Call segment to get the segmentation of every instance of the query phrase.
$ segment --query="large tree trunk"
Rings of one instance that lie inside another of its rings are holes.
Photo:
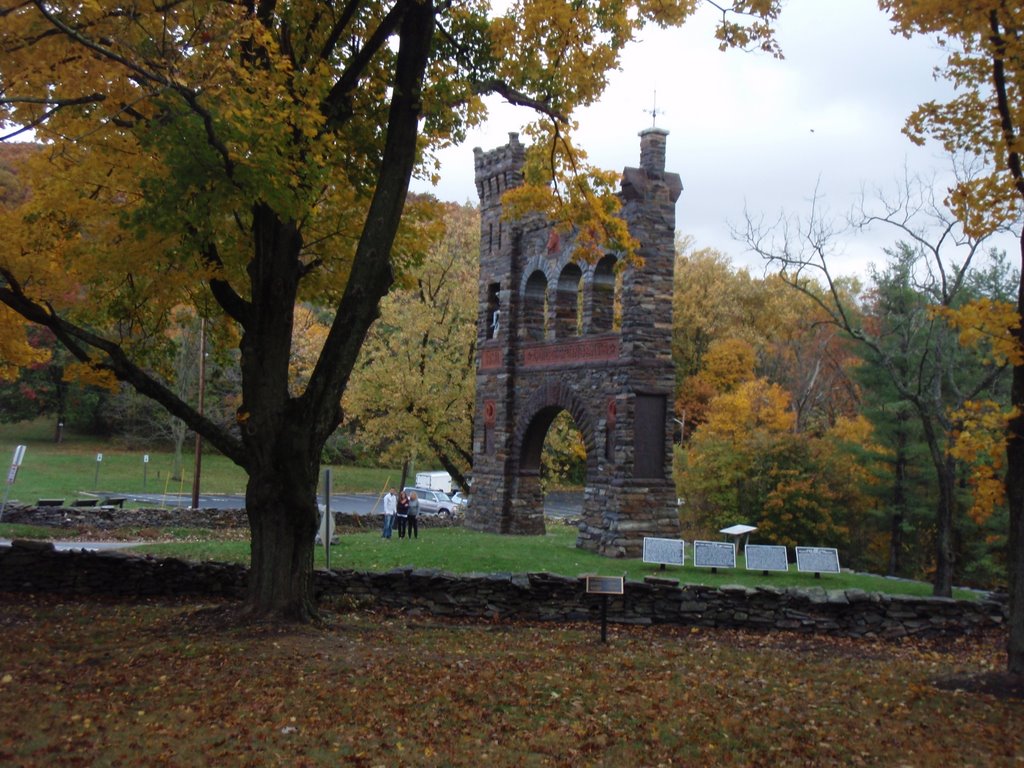
[[[897,417],[899,426],[894,436],[895,448],[894,482],[893,487],[893,512],[891,520],[888,575],[897,576],[901,573],[902,565],[903,527],[905,518],[906,504],[907,445],[908,439],[907,433],[904,427],[907,417],[906,411],[901,409]]]
[[[1010,518],[1008,546],[1009,608],[1008,668],[1011,673],[1024,676],[1024,409],[1024,366],[1020,365],[1014,367],[1013,386],[1013,401],[1019,410],[1018,416],[1009,423],[1010,438],[1007,445],[1007,464],[1006,487]]]
[[[251,533],[251,566],[247,608],[252,614],[305,622],[315,614],[312,578],[313,548],[317,524],[315,498],[320,444],[315,437],[314,421],[290,395],[288,383],[294,308],[297,292],[302,236],[295,222],[281,220],[266,204],[255,205],[252,225],[257,257],[249,266],[254,310],[240,342],[243,401],[239,415],[247,461],[246,509]]]
[[[943,597],[951,597],[955,563],[955,556],[953,530],[955,499],[955,462],[948,456],[937,469],[939,488],[939,496],[937,514],[936,570],[933,585],[933,595]]]
[[[1024,676],[1024,365],[1016,364],[1013,369],[1011,389],[1011,404],[1017,408],[1017,414],[1009,423],[1007,429],[1007,467],[1005,484],[1009,513],[1008,563],[1009,599],[1008,671],[1012,674]],[[1024,326],[1024,269],[1019,288],[1017,310]],[[1015,333],[1020,349],[1024,349],[1024,328],[1018,327]],[[1021,239],[1021,261],[1024,268],[1024,233]]]
[[[277,440],[272,454],[274,466],[256,468],[250,477],[246,493],[246,508],[251,534],[251,566],[247,599],[247,611],[258,616],[272,616],[286,620],[307,621],[316,615],[313,576],[313,557],[318,518],[316,502],[317,462],[310,471],[309,462],[301,458],[302,450],[292,450],[286,439]]]
[[[953,543],[953,526],[955,502],[956,463],[938,439],[934,425],[923,413],[921,421],[926,443],[935,469],[939,492],[936,510],[936,569],[933,581],[933,595],[941,597],[951,597],[955,558]]]

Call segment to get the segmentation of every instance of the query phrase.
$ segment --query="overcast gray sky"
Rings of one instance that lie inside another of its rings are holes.
[[[893,187],[906,168],[924,175],[947,174],[951,165],[938,146],[916,147],[900,132],[906,118],[918,103],[950,96],[949,86],[933,78],[933,69],[946,58],[932,41],[894,36],[874,0],[788,0],[776,29],[786,58],[780,61],[761,53],[719,52],[712,34],[716,15],[706,6],[680,30],[650,29],[624,53],[621,72],[614,73],[602,101],[581,115],[578,142],[599,166],[616,170],[638,163],[639,131],[651,124],[650,110],[657,92],[658,125],[668,130],[667,167],[681,175],[685,189],[677,205],[677,230],[695,237],[697,245],[717,248],[760,275],[763,263],[730,235],[730,226],[741,226],[745,209],[773,220],[780,212],[805,213],[816,186],[832,216],[843,218],[865,188]],[[477,202],[473,179],[473,146],[489,149],[501,144],[529,118],[520,110],[498,104],[484,127],[473,132],[465,144],[442,154],[442,180],[433,192],[445,200]],[[884,262],[880,247],[895,243],[897,232],[880,230],[870,234],[844,238],[840,273],[863,273],[868,261]],[[1008,237],[997,244],[1010,250],[1014,245]]]

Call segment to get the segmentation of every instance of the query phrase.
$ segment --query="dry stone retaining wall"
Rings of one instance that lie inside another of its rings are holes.
[[[650,577],[643,582],[627,581],[624,595],[609,600],[609,620],[617,623],[664,624],[883,637],[963,633],[1006,626],[1007,605],[995,600],[970,601],[885,595],[848,590],[683,586],[670,579]],[[559,621],[598,620],[601,599],[585,593],[582,579],[542,573],[516,574],[456,575],[435,570],[404,568],[380,574],[346,570],[316,571],[316,587],[320,596],[341,596],[355,604],[387,608],[428,615],[466,618]],[[180,595],[209,595],[239,598],[244,594],[248,571],[244,566],[141,557],[121,552],[56,551],[46,542],[15,542],[13,546],[0,547],[0,591],[125,596]]]
[[[217,530],[228,529],[247,529],[249,524],[244,509],[131,508],[127,509],[100,507],[28,507],[8,507],[3,516],[3,522],[43,526],[66,529],[75,528],[87,528],[101,530],[181,527]],[[346,528],[381,528],[384,516],[334,512],[336,526]],[[441,518],[435,515],[419,514],[418,521],[420,527],[451,527],[462,524],[458,518]]]

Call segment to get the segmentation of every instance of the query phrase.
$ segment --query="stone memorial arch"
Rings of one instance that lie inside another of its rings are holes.
[[[473,490],[465,524],[475,530],[513,534],[543,534],[545,529],[540,478],[541,450],[548,429],[560,411],[568,411],[583,436],[587,454],[584,506],[577,545],[610,556],[640,557],[644,536],[679,537],[679,525],[671,470],[674,373],[671,354],[675,205],[682,188],[678,174],[665,172],[666,130],[651,128],[640,133],[640,166],[624,169],[621,189],[622,215],[640,244],[641,268],[622,267],[619,254],[609,253],[592,265],[573,262],[572,242],[539,217],[510,222],[502,219],[501,194],[521,183],[525,149],[513,133],[507,145],[488,152],[475,150],[476,183],[481,203],[481,252],[474,441]]]

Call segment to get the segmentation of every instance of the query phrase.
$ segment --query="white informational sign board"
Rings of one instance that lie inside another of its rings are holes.
[[[748,545],[744,548],[746,570],[775,571],[787,572],[789,566],[786,546],[778,545]]]
[[[7,484],[12,486],[15,480],[19,469],[23,461],[26,450],[26,445],[18,445],[15,449],[12,458],[12,463],[7,478]]]
[[[735,525],[721,529],[720,532],[727,535],[738,536],[750,533],[757,530],[757,527],[745,524],[737,524]]]
[[[840,573],[840,568],[837,548],[809,547],[799,547],[795,548],[798,572],[827,573]]]
[[[316,543],[322,543],[333,540],[336,530],[335,516],[333,512],[329,512],[321,511],[320,520]]]
[[[643,541],[643,562],[667,565],[684,565],[685,559],[685,544],[684,540],[650,537],[645,537]]]
[[[724,568],[736,568],[736,548],[734,542],[693,541],[693,565],[699,567]]]

